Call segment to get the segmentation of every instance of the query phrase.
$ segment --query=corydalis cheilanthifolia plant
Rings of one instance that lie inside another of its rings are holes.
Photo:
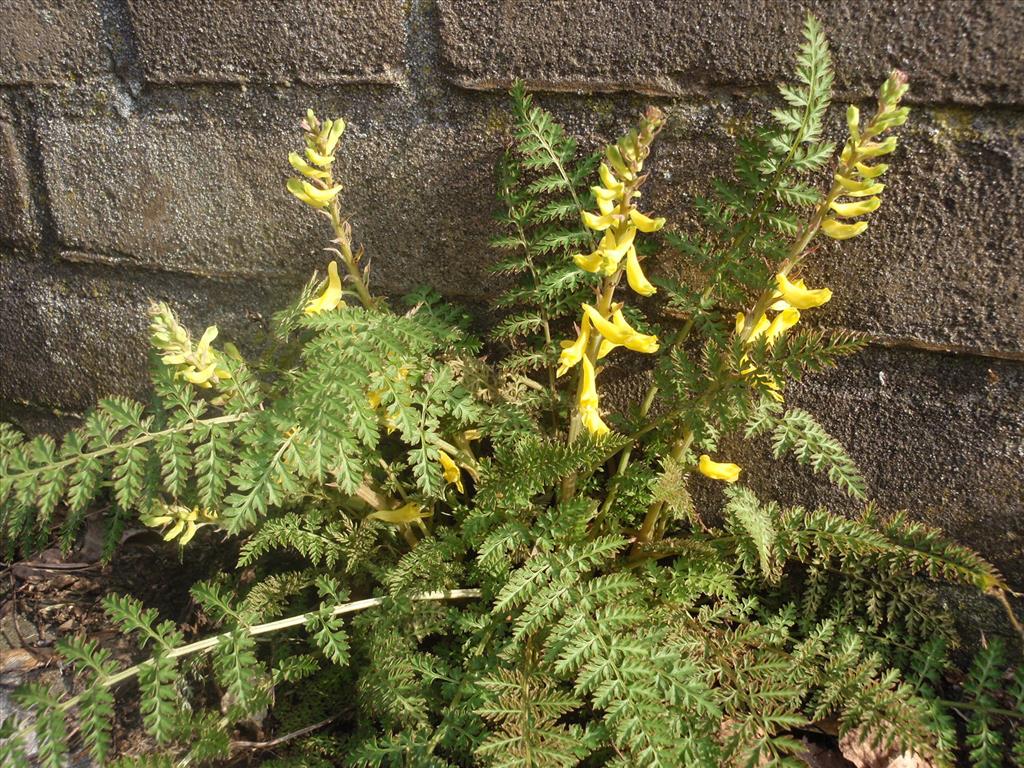
[[[280,759],[302,765],[695,766],[791,764],[807,733],[856,733],[951,765],[958,739],[949,696],[958,695],[971,713],[963,743],[975,765],[994,765],[1008,746],[999,726],[1024,706],[1024,666],[1007,679],[1005,647],[992,641],[979,654],[960,690],[943,678],[956,637],[933,589],[935,581],[970,586],[1004,599],[1008,586],[991,565],[927,527],[868,505],[857,518],[758,499],[723,446],[725,437],[770,435],[775,455],[790,453],[859,501],[868,493],[853,460],[807,411],[785,405],[786,384],[860,348],[856,337],[809,328],[806,320],[832,293],[799,277],[817,237],[857,237],[880,204],[882,157],[894,152],[906,84],[898,73],[887,79],[872,117],[848,111],[849,137],[822,192],[813,183],[837,153],[822,137],[833,81],[827,42],[810,18],[792,84],[772,126],[742,145],[733,178],[697,205],[704,227],[673,232],[673,213],[639,196],[665,116],[655,108],[600,155],[578,157],[576,142],[518,86],[512,92],[515,131],[499,170],[501,272],[514,277],[493,341],[510,352],[491,366],[458,311],[424,290],[397,311],[372,294],[341,200],[343,122],[307,116],[288,191],[329,220],[335,259],[274,322],[274,350],[251,365],[210,328],[196,345],[166,305],[153,308],[154,405],[148,409],[122,398],[106,400],[61,444],[0,430],[0,493],[5,537],[27,549],[44,543],[59,509],[67,547],[93,499],[103,496],[112,508],[112,542],[132,514],[162,531],[186,557],[200,544],[222,551],[211,530],[236,538],[237,566],[191,591],[216,634],[195,639],[128,596],[106,599],[111,620],[139,640],[145,659],[121,669],[95,640],[64,638],[58,649],[80,675],[73,696],[31,683],[16,694],[35,717],[11,716],[0,727],[0,763],[25,762],[24,728],[34,728],[40,763],[59,766],[70,748],[66,718],[73,714],[83,743],[100,763],[112,753],[113,688],[137,678],[143,723],[159,744],[161,764],[195,765],[237,758],[246,747],[235,736],[273,708]],[[654,362],[652,384],[634,409],[616,414],[601,395],[603,367],[638,354]],[[644,260],[665,238],[661,259],[685,258],[691,283],[673,282]],[[724,484],[724,503],[698,508],[689,489],[705,477]]]

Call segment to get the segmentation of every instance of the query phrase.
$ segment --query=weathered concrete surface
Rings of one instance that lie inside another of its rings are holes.
[[[158,0],[128,0],[142,65],[148,80],[163,83],[202,82],[293,82],[322,83],[353,82],[396,83],[403,78],[406,36],[404,3],[399,0],[348,0],[326,3],[309,0],[184,0],[173,4]]]
[[[469,88],[488,89],[507,86],[518,77],[535,89],[566,91],[626,91],[670,95],[696,95],[716,86],[748,86],[772,83],[790,74],[792,55],[806,11],[811,10],[823,21],[833,42],[839,88],[869,96],[878,72],[894,67],[906,68],[915,83],[914,100],[1020,104],[1024,94],[1024,61],[1018,52],[1024,35],[1024,6],[1018,3],[963,0],[867,4],[828,2],[777,3],[766,0],[726,0],[709,4],[679,0],[634,0],[628,3],[597,3],[586,0],[438,0],[444,59],[454,82]]]
[[[111,394],[141,395],[147,388],[147,309],[151,301],[166,301],[177,310],[183,323],[199,333],[208,325],[217,323],[223,338],[239,340],[247,348],[266,330],[269,315],[290,293],[288,285],[248,281],[225,283],[157,273],[146,275],[144,281],[133,271],[104,269],[91,265],[64,265],[57,271],[49,264],[1,255],[0,266],[0,349],[4,350],[3,374],[0,378],[0,402],[26,402],[67,411],[83,411],[95,403],[97,398]]]
[[[33,240],[35,235],[32,218],[30,193],[26,167],[13,126],[8,122],[0,120],[0,243],[9,246],[23,245]]]
[[[103,45],[101,16],[95,0],[0,0],[0,85],[28,85],[61,83],[104,71],[109,65]]]

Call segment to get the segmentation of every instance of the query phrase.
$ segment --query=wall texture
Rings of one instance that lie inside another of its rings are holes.
[[[728,169],[736,133],[773,104],[775,82],[786,75],[805,10],[819,13],[833,40],[839,98],[862,104],[893,65],[910,73],[915,112],[895,161],[895,175],[869,235],[816,258],[813,278],[833,285],[837,296],[818,316],[825,325],[863,330],[875,340],[867,353],[794,394],[851,447],[885,506],[909,509],[978,547],[1024,586],[1024,56],[1024,4],[1010,0],[910,0],[876,3],[762,0],[215,0],[0,0],[0,397],[4,418],[36,430],[110,392],[136,393],[144,387],[145,307],[151,299],[169,300],[195,326],[218,322],[225,337],[256,339],[268,318],[323,260],[324,230],[284,190],[287,151],[297,143],[297,122],[307,106],[349,120],[341,161],[357,236],[367,248],[377,288],[396,293],[425,282],[458,299],[483,308],[497,287],[487,272],[493,170],[509,121],[504,89],[521,77],[589,148],[615,137],[648,102],[658,103],[671,117],[655,157],[650,196],[677,225],[686,226],[693,197],[707,190],[708,175]],[[833,499],[815,494],[799,468],[753,470],[752,479],[766,490],[782,485],[808,503]]]

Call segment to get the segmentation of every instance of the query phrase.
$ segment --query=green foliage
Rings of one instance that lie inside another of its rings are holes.
[[[468,332],[469,317],[430,290],[417,291],[397,310],[371,293],[341,200],[336,147],[345,123],[305,116],[306,155],[293,155],[290,192],[331,222],[333,263],[274,318],[273,343],[252,363],[208,328],[196,345],[165,304],[153,307],[153,399],[147,406],[120,397],[103,400],[60,442],[0,426],[0,527],[7,552],[30,551],[57,539],[68,550],[97,502],[108,505],[108,555],[131,520],[159,529],[188,565],[198,535],[221,571],[190,589],[197,616],[182,627],[128,595],[106,597],[108,616],[142,653],[137,663],[123,668],[95,639],[67,638],[56,649],[76,674],[66,694],[31,683],[15,695],[33,713],[0,723],[0,763],[26,764],[26,729],[34,729],[39,764],[60,766],[80,742],[98,763],[112,760],[116,686],[137,679],[137,707],[158,754],[112,764],[164,766],[237,762],[239,735],[260,723],[278,739],[268,765],[563,766],[795,765],[806,735],[824,726],[948,766],[960,752],[981,768],[1024,756],[1006,722],[1024,720],[1024,669],[995,638],[985,642],[961,687],[950,670],[958,638],[937,587],[975,590],[1005,600],[1010,588],[990,563],[906,515],[880,513],[852,456],[808,411],[785,404],[785,384],[834,365],[865,343],[853,335],[793,325],[832,295],[803,285],[797,274],[819,232],[840,239],[863,227],[824,220],[847,188],[816,186],[836,147],[825,140],[833,79],[830,52],[819,23],[808,17],[792,85],[783,85],[773,124],[741,142],[734,172],[696,205],[701,225],[632,243],[666,224],[631,207],[665,116],[654,108],[601,155],[581,156],[574,139],[518,85],[511,91],[514,127],[498,172],[500,274],[508,283],[487,351]],[[756,495],[727,456],[743,440],[760,440],[824,477],[864,509],[859,515],[798,507]],[[596,375],[636,353],[655,355],[653,382],[642,400],[602,421]],[[859,152],[889,153],[895,138],[871,143],[904,121],[902,77],[894,73],[881,89],[879,113],[862,124],[854,110],[841,165]],[[638,265],[664,244],[663,258],[681,257],[687,283],[658,278],[656,296]],[[652,321],[624,301],[627,289],[649,298]],[[598,315],[569,328],[586,301]],[[968,714],[957,734],[956,705]]]

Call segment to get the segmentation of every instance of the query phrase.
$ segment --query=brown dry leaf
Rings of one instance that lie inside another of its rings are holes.
[[[0,674],[12,674],[19,675],[24,674],[42,665],[43,661],[35,654],[23,648],[16,648],[3,651],[0,655]]]
[[[859,768],[936,768],[934,763],[910,752],[899,754],[897,748],[893,747],[886,748],[873,746],[869,738],[865,738],[865,734],[858,730],[845,733],[840,739],[839,744],[843,756]]]

